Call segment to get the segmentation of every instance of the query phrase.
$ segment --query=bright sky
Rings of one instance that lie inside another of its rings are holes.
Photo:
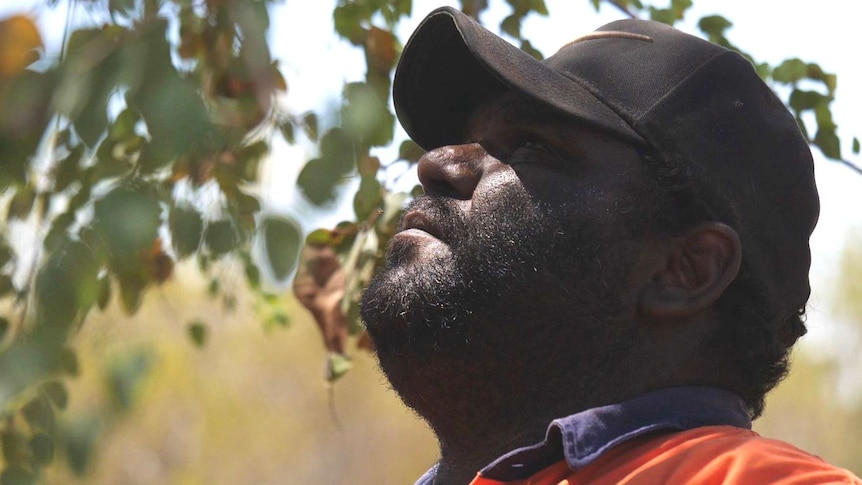
[[[857,112],[862,105],[862,63],[858,62],[860,3],[843,0],[796,1],[778,0],[696,0],[680,29],[697,34],[696,20],[707,14],[721,14],[735,23],[728,36],[732,42],[751,53],[758,59],[774,63],[789,57],[818,62],[824,70],[838,74],[838,84],[833,113],[839,128],[844,156],[862,166],[862,157],[850,153],[852,136],[862,138],[862,116]],[[289,91],[285,101],[293,112],[337,108],[343,83],[361,79],[364,72],[362,52],[335,38],[331,25],[331,14],[335,0],[290,0],[274,9],[270,36],[272,48],[288,81]],[[862,370],[862,357],[857,355],[862,336],[850,334],[848,327],[827,312],[832,304],[829,292],[839,271],[840,252],[849,233],[854,230],[862,234],[862,176],[836,163],[826,161],[815,148],[815,163],[822,207],[820,222],[811,240],[813,257],[812,276],[813,291],[808,321],[811,331],[802,346],[809,349],[854,356],[856,360],[851,366]],[[350,216],[348,208],[321,215],[294,193],[296,174],[308,155],[306,147],[291,147],[276,141],[271,162],[265,167],[262,184],[266,207],[292,212],[307,224],[329,226]],[[546,0],[551,17],[528,18],[522,32],[547,56],[567,42],[621,16],[615,9],[605,5],[598,16],[588,0]],[[54,11],[38,8],[45,0],[0,0],[0,18],[16,11],[32,11],[38,18],[50,50],[55,50],[61,39],[65,14],[63,6]],[[440,5],[457,5],[458,1],[413,0],[414,17],[401,23],[399,34],[405,40],[427,12]],[[498,8],[485,14],[483,19],[487,25],[498,25],[509,9],[498,0]],[[379,153],[384,161],[395,157],[390,150]],[[851,373],[847,377],[848,385],[859,379]],[[404,185],[411,186],[415,178],[408,176]]]

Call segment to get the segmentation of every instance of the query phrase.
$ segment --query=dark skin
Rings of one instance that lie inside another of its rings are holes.
[[[649,220],[646,228],[610,256],[606,266],[622,271],[613,311],[596,326],[585,331],[587,323],[578,320],[577,309],[562,312],[572,321],[563,321],[538,336],[532,328],[547,329],[530,320],[529,311],[520,312],[516,292],[507,300],[512,322],[500,322],[500,340],[491,342],[499,333],[491,332],[469,349],[473,360],[444,355],[414,360],[404,351],[380,355],[381,366],[402,398],[428,422],[440,440],[441,458],[435,483],[453,485],[468,484],[479,470],[505,452],[541,441],[552,419],[627,399],[649,390],[710,381],[702,369],[709,368],[700,347],[717,323],[713,305],[738,272],[742,253],[736,232],[721,223],[702,223],[679,234],[665,234],[649,229]],[[594,220],[616,220],[621,200],[648,197],[642,159],[635,147],[542,110],[509,94],[491,99],[475,112],[466,129],[465,144],[448,146],[429,151],[419,162],[419,179],[428,194],[448,201],[466,215],[486,214],[481,210],[509,193],[550,206],[574,206]],[[422,266],[447,260],[454,249],[445,235],[435,234],[420,209],[406,215],[401,232],[392,241],[407,257],[395,271],[421,271]],[[604,361],[594,342],[577,349],[592,334],[604,332],[607,327],[608,335],[627,335],[618,340],[623,350],[608,348],[606,354],[615,357]],[[586,275],[543,277],[541,267],[535,280],[558,289]],[[519,333],[518,321],[529,329]]]

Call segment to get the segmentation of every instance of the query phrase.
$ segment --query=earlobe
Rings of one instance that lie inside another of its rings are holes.
[[[651,281],[643,286],[638,301],[638,311],[649,320],[656,321],[689,317],[701,312],[714,304],[737,275],[741,262],[741,245],[737,232],[725,224],[717,222],[707,222],[695,226],[684,235],[674,240],[674,247],[666,253],[666,260],[655,273]]]

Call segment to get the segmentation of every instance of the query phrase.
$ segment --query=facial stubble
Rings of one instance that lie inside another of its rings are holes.
[[[629,265],[631,236],[624,221],[602,219],[578,204],[551,206],[534,200],[527,193],[514,191],[499,194],[494,203],[464,215],[452,199],[433,196],[421,197],[407,210],[419,210],[437,222],[449,253],[431,260],[418,258],[415,241],[397,239],[390,247],[386,266],[374,279],[363,295],[362,316],[377,348],[381,368],[407,404],[428,418],[425,408],[444,404],[447,389],[463,393],[465,387],[488,398],[513,402],[513,394],[537,395],[547,388],[569,384],[571,389],[591,387],[592,378],[576,382],[579,374],[599,378],[608,368],[608,359],[621,359],[635,338],[632,329],[617,323],[622,309],[620,298]]]

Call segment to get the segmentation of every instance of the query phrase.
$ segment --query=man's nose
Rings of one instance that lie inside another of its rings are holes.
[[[484,149],[478,144],[468,144],[466,145],[455,145],[438,148],[428,152],[420,158],[417,169],[419,180],[424,189],[426,194],[446,196],[463,200],[470,199],[483,174],[483,160],[486,154]]]

